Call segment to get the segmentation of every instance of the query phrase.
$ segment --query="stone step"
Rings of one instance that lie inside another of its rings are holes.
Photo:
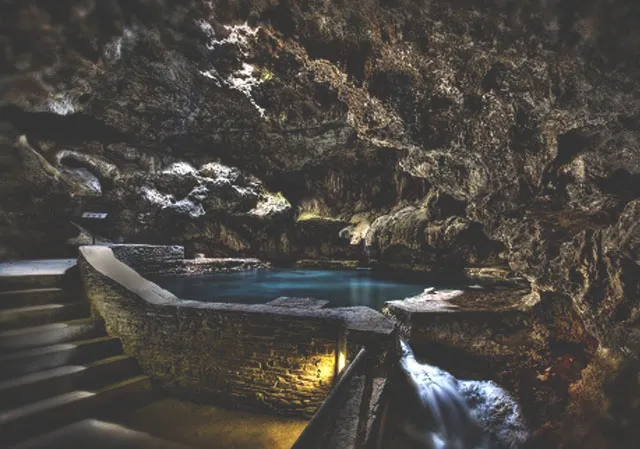
[[[65,365],[48,370],[32,373],[16,378],[0,381],[1,410],[18,407],[76,390],[91,390],[98,389],[107,384],[119,381],[127,377],[139,374],[139,370],[134,360],[126,355],[120,355],[100,360],[86,365]]]
[[[0,291],[0,309],[9,309],[41,305],[53,303],[67,303],[77,301],[76,295],[69,294],[60,288],[39,288],[35,289]]]
[[[83,365],[97,360],[122,354],[122,347],[119,339],[110,337],[100,337],[95,339],[77,342],[60,344],[21,351],[0,356],[0,379],[8,379],[65,365],[76,364]]]
[[[36,274],[0,276],[0,291],[9,291],[35,289],[50,288],[57,288],[63,285],[64,273],[56,273],[54,274]]]
[[[49,432],[54,429],[88,417],[94,417],[103,413],[108,409],[127,406],[140,395],[150,390],[150,379],[146,376],[137,376],[95,391],[89,391],[83,390],[70,392],[14,409],[0,413],[0,447]]]
[[[83,449],[87,448],[96,449],[186,449],[184,446],[151,436],[149,434],[129,429],[120,425],[92,419],[87,419],[70,425],[63,428],[15,446],[11,449],[67,449],[74,448]]]
[[[0,310],[0,329],[7,330],[15,329],[77,319],[89,316],[90,312],[89,304],[86,302],[76,302],[67,304],[48,304],[10,309]]]
[[[55,323],[0,332],[0,354],[24,350],[41,346],[48,346],[78,340],[85,340],[105,335],[104,334],[103,324],[98,322],[91,318],[85,318],[77,320]]]
[[[76,259],[49,259],[47,260],[28,260],[4,262],[0,263],[0,291],[21,290],[59,287],[63,285],[65,276],[76,264]]]

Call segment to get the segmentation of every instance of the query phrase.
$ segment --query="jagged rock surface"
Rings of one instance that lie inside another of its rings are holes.
[[[537,291],[569,297],[585,327],[608,350],[611,364],[624,360],[620,373],[637,372],[635,357],[640,348],[639,256],[640,178],[639,4],[620,0],[559,1],[457,1],[363,0],[357,2],[298,0],[233,1],[71,0],[54,3],[4,0],[0,2],[0,258],[60,255],[67,240],[78,233],[68,220],[91,204],[107,208],[113,215],[109,239],[186,244],[189,251],[215,255],[254,255],[272,258],[357,258],[369,253],[379,258],[451,266],[508,264],[513,271],[528,278]],[[619,424],[619,410],[605,401],[600,421]],[[230,176],[203,172],[212,162]],[[638,417],[638,406],[625,412]],[[172,168],[193,167],[180,174]]]

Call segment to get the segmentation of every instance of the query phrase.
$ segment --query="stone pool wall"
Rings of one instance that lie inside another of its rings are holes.
[[[170,246],[164,245],[122,244],[113,244],[109,246],[117,259],[134,268],[149,266],[171,265],[180,262],[185,259],[185,254],[184,247],[175,245]]]
[[[254,258],[208,258],[186,259],[184,247],[175,245],[115,244],[105,245],[111,248],[116,258],[144,275],[179,275],[202,274],[224,271],[233,271],[268,267],[266,263]]]
[[[134,357],[144,371],[165,387],[203,401],[212,401],[245,408],[267,410],[284,414],[311,416],[328,394],[333,381],[338,351],[342,351],[346,343],[345,321],[327,312],[256,305],[208,303],[180,300],[169,292],[148,281],[127,265],[117,259],[111,247],[87,246],[80,249],[79,266],[85,292],[94,312],[104,320],[108,333],[121,339],[126,353]],[[129,260],[140,253],[128,251],[124,260]]]

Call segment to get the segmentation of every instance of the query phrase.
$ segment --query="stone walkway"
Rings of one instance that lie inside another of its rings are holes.
[[[258,414],[240,410],[232,410],[213,406],[196,404],[173,398],[163,398],[139,409],[121,415],[116,419],[121,425],[170,441],[188,445],[194,448],[264,449],[289,449],[305,427],[308,421],[304,419]]]

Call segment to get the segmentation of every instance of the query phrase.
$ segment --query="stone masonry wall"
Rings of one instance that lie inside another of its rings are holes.
[[[161,264],[176,263],[182,261],[185,257],[184,247],[180,246],[127,244],[114,244],[109,246],[112,250],[116,258],[135,268],[142,266],[151,266]]]
[[[257,305],[222,304],[182,301],[143,278],[133,270],[116,259],[107,247],[84,247],[80,251],[79,265],[85,292],[95,312],[104,319],[108,333],[121,339],[126,353],[136,358],[145,373],[149,374],[163,386],[201,400],[245,408],[267,410],[282,414],[311,416],[326,397],[332,385],[336,360],[336,348],[344,343],[345,328],[343,321],[309,311]]]

